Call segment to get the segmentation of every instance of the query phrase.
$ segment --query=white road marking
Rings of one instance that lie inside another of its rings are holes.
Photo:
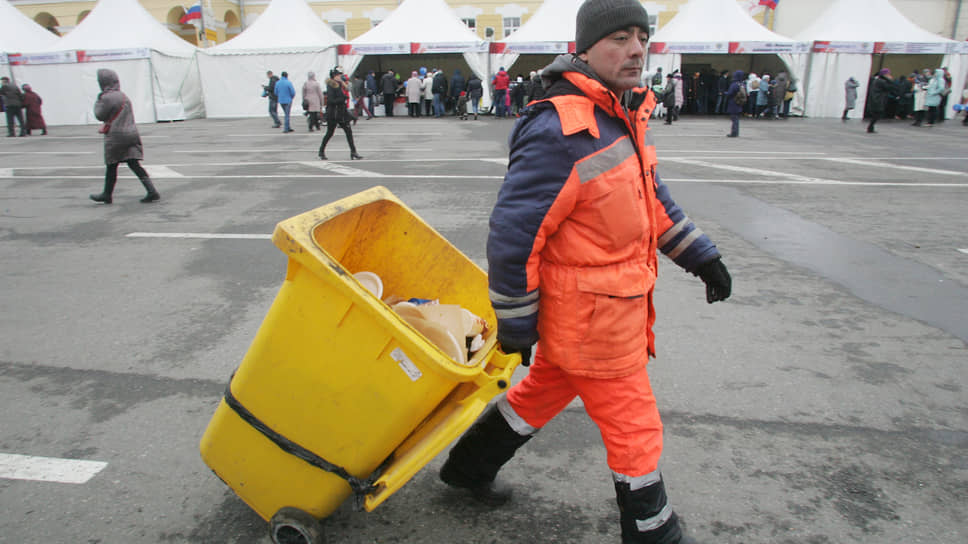
[[[126,237],[139,238],[164,238],[193,239],[258,239],[260,240],[273,238],[271,234],[217,233],[184,233],[134,232],[126,235]]]
[[[76,155],[100,153],[100,151],[0,151],[0,154],[5,155]]]
[[[968,254],[968,249],[965,249],[959,248],[958,251],[963,253]]]
[[[485,159],[479,159],[485,162],[490,162],[500,164],[506,166],[510,163],[508,158],[489,158]]]
[[[85,483],[107,466],[105,462],[82,460],[74,460],[0,453],[0,478],[79,484]]]
[[[12,168],[0,168],[0,178],[10,178],[14,177],[13,170]]]
[[[870,160],[865,160],[842,158],[824,158],[824,160],[835,162],[858,165],[872,167],[878,167],[913,171],[921,173],[929,173],[947,175],[964,176],[968,176],[968,173],[955,171],[909,166],[878,162],[874,162]]]
[[[186,176],[177,172],[166,166],[158,165],[154,165],[150,166],[143,166],[151,178],[182,178]]]
[[[415,174],[384,174],[376,176],[368,172],[364,175],[328,174],[260,174],[238,175],[210,175],[206,174],[192,175],[183,175],[178,179],[191,180],[240,179],[346,179],[366,177],[379,177],[385,179],[409,179],[418,178],[423,180],[432,179],[449,180],[478,180],[483,179],[504,180],[504,175],[437,175]],[[78,180],[97,179],[103,179],[103,175],[40,175],[36,176],[17,176],[16,179],[30,179],[43,180],[50,179],[61,180],[74,179]],[[119,179],[137,179],[131,174],[125,175],[119,174]]]
[[[792,180],[805,181],[814,179],[797,174],[780,172],[773,170],[767,170],[755,168],[725,164],[721,164],[704,161],[670,157],[665,159],[668,162],[684,164],[744,173],[763,176],[778,176],[787,177]]]
[[[745,184],[801,185],[855,186],[888,187],[906,187],[923,188],[927,187],[962,188],[968,187],[968,183],[928,183],[906,182],[893,182],[843,181],[812,178],[805,178],[800,180],[788,179],[715,179],[693,178],[668,178],[662,177],[663,182],[700,183]]]
[[[385,177],[385,175],[380,173],[363,170],[343,165],[335,162],[325,161],[317,161],[313,162],[307,161],[301,161],[299,164],[328,171],[346,176],[361,177]]]

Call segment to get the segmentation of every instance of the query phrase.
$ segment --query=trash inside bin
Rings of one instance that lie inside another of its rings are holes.
[[[243,360],[231,380],[202,439],[200,447],[204,462],[266,521],[286,506],[300,509],[319,519],[329,515],[354,492],[369,510],[376,507],[467,428],[491,399],[509,385],[510,375],[521,359],[498,351],[494,326],[483,332],[483,345],[465,365],[457,362],[382,301],[352,274],[367,271],[379,276],[383,293],[400,293],[439,300],[440,305],[457,305],[488,323],[497,323],[489,303],[486,274],[383,187],[377,187],[280,222],[272,239],[289,259],[285,280]]]

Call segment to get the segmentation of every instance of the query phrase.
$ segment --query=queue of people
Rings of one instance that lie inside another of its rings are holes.
[[[907,75],[893,76],[889,68],[883,68],[871,77],[867,89],[864,116],[868,120],[867,133],[876,133],[876,123],[882,119],[911,120],[913,126],[933,126],[944,121],[949,99],[952,92],[952,77],[946,66],[933,70],[927,68]],[[845,94],[842,121],[847,122],[851,111],[855,109],[860,83],[855,77],[851,76],[844,83]],[[962,105],[968,103],[968,99],[963,95],[954,110],[963,111]],[[968,126],[968,113],[962,123]]]

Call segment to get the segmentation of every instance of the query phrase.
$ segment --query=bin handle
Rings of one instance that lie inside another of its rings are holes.
[[[313,466],[333,474],[345,480],[350,486],[354,494],[357,509],[362,510],[366,495],[377,490],[375,483],[392,460],[392,455],[386,460],[368,477],[364,479],[358,478],[352,475],[344,468],[325,459],[304,447],[292,441],[274,430],[247,409],[241,403],[232,393],[230,384],[226,388],[224,395],[225,402],[242,419],[287,453],[299,458]]]

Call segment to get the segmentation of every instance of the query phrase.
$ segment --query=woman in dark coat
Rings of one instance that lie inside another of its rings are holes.
[[[94,109],[95,117],[104,123],[101,130],[104,135],[104,159],[107,166],[103,193],[90,195],[90,200],[111,205],[113,192],[117,179],[117,167],[122,162],[126,162],[128,166],[137,176],[146,189],[147,195],[139,201],[146,203],[157,201],[160,197],[146,172],[139,162],[143,157],[143,146],[135,122],[130,100],[121,90],[117,73],[108,69],[99,69],[97,73],[99,85],[102,91],[98,96]]]
[[[325,118],[327,122],[327,129],[320,146],[317,156],[322,160],[328,160],[325,154],[325,148],[338,126],[344,130],[350,149],[352,161],[363,159],[356,150],[350,123],[353,119],[347,108],[348,89],[346,80],[342,73],[341,69],[337,67],[330,71],[330,76],[325,82],[326,92],[325,90],[326,107]]]
[[[890,70],[886,68],[882,68],[878,73],[873,80],[868,107],[870,115],[870,121],[866,131],[869,133],[875,133],[875,125],[878,119],[882,117],[886,109],[887,99],[894,84],[890,76]]]
[[[29,84],[23,84],[24,95],[23,102],[26,113],[26,134],[30,135],[32,130],[42,130],[41,135],[47,135],[47,131],[46,124],[41,111],[42,100],[40,96],[34,92]]]

